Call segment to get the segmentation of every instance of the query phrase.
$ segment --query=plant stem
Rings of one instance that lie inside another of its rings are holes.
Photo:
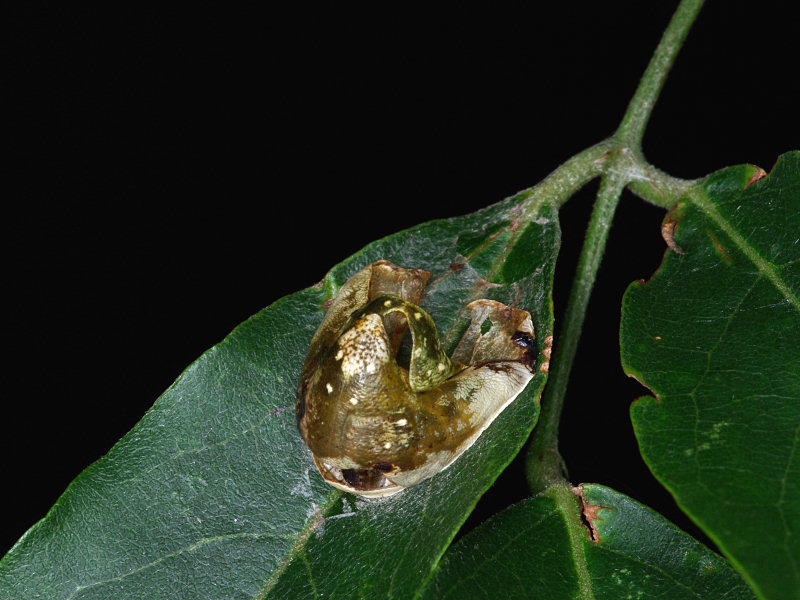
[[[605,172],[604,158],[610,153],[614,146],[614,139],[607,139],[578,153],[558,167],[540,182],[534,186],[522,192],[524,199],[521,205],[521,219],[528,220],[536,217],[540,205],[544,203],[552,204],[557,208],[561,206],[583,186],[590,181]]]
[[[539,493],[556,484],[562,484],[567,478],[565,465],[558,451],[558,429],[569,377],[591,292],[621,193],[627,185],[651,202],[666,207],[674,203],[689,183],[669,177],[646,163],[641,152],[641,141],[651,113],[669,71],[704,0],[682,0],[663,35],[617,130],[611,140],[611,148],[602,162],[603,176],[579,259],[575,277],[568,301],[562,329],[555,344],[548,383],[543,395],[541,413],[528,450],[526,469],[528,481],[533,493]]]
[[[645,201],[668,210],[676,204],[678,200],[698,180],[689,180],[673,177],[653,166],[646,163],[642,157],[634,158],[636,166],[636,172],[631,174],[627,189]]]
[[[636,153],[640,153],[642,137],[656,101],[662,89],[667,76],[683,43],[703,4],[703,0],[682,0],[675,12],[658,45],[616,132],[615,137],[619,142]]]
[[[523,219],[528,220],[535,217],[541,204],[547,202],[559,208],[587,183],[598,176],[610,173],[616,173],[627,180],[628,189],[643,200],[668,210],[697,181],[676,178],[647,163],[641,155],[635,155],[620,146],[613,137],[586,149],[572,157],[553,171],[544,179],[534,186],[522,192],[524,199],[521,205]],[[615,160],[609,160],[614,154]]]
[[[552,368],[543,397],[539,420],[528,451],[526,468],[530,485],[534,494],[543,491],[555,483],[565,481],[566,471],[558,450],[558,428],[569,377],[592,288],[605,246],[608,234],[619,199],[626,182],[619,174],[603,176],[587,231],[567,305],[564,323],[551,359]]]

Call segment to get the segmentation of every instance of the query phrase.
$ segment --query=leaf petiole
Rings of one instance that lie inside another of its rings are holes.
[[[641,149],[641,142],[646,126],[669,71],[702,5],[704,0],[682,0],[663,35],[615,134],[607,142],[607,154],[592,163],[593,168],[599,165],[603,175],[579,259],[575,277],[568,301],[562,330],[556,340],[548,384],[543,393],[540,417],[532,436],[526,459],[526,473],[531,490],[535,495],[567,479],[566,467],[558,451],[558,429],[569,377],[592,289],[621,193],[627,187],[646,200],[665,208],[672,206],[692,183],[668,176],[645,162]]]

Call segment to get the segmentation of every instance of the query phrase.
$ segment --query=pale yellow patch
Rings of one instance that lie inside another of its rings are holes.
[[[346,378],[354,377],[360,372],[375,373],[378,364],[386,361],[391,355],[381,317],[375,314],[369,314],[356,321],[350,328],[341,335],[338,341],[342,372]],[[368,369],[372,363],[372,370]]]

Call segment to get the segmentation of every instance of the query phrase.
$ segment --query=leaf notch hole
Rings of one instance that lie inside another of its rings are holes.
[[[571,488],[572,493],[576,495],[580,502],[579,516],[581,523],[586,530],[589,540],[593,543],[598,543],[602,541],[596,526],[596,522],[601,519],[598,515],[599,510],[604,509],[612,510],[610,507],[599,505],[592,505],[587,503],[582,484]]]
[[[492,326],[492,324],[491,320],[487,318],[488,319],[485,319],[481,325],[481,335],[485,335],[488,333]]]
[[[676,209],[681,205],[679,204],[675,204],[664,219],[661,230],[662,237],[669,248],[677,254],[684,254],[684,250],[677,244],[674,238],[675,230],[681,218]]]

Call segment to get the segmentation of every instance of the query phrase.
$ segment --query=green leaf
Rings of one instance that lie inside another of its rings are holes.
[[[423,600],[546,598],[550,600],[574,599],[589,600],[633,598],[697,599],[753,599],[753,593],[727,562],[657,514],[624,495],[599,485],[585,485],[583,489],[585,504],[595,509],[596,520],[588,510],[582,523],[579,499],[565,486],[554,486],[541,495],[523,501],[499,513],[457,542],[446,554],[435,577],[423,596]],[[590,520],[594,529],[590,537],[588,525]]]
[[[625,369],[657,394],[634,403],[630,412],[643,456],[657,478],[672,492],[680,506],[704,529],[764,599],[800,598],[800,327],[800,151],[782,155],[771,174],[757,182],[755,167],[732,167],[709,176],[683,199],[668,219],[676,224],[674,240],[683,254],[668,250],[662,265],[649,282],[630,285],[624,297],[621,330],[622,359]]]
[[[321,284],[286,297],[252,317],[188,368],[135,427],[107,455],[80,474],[44,519],[28,531],[0,563],[0,598],[94,599],[303,597],[308,591],[327,597],[410,597],[421,587],[448,544],[481,495],[516,454],[537,421],[539,395],[546,376],[540,373],[464,455],[444,472],[393,497],[369,502],[337,491],[322,481],[295,426],[295,389],[308,344],[323,315],[323,304],[352,273],[382,257],[402,266],[428,269],[433,275],[421,305],[434,317],[445,345],[451,351],[467,322],[466,303],[483,296],[531,311],[540,351],[553,325],[551,290],[554,265],[560,239],[556,210],[548,204],[535,205],[522,194],[469,216],[426,223],[374,243],[334,268]]]

